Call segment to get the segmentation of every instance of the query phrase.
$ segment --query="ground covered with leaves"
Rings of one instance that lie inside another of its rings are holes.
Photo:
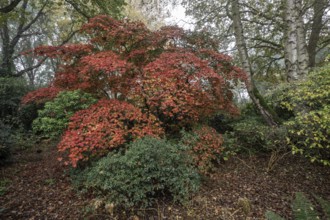
[[[265,211],[270,210],[274,211],[287,219],[292,219],[291,207],[295,192],[304,192],[313,202],[314,194],[330,201],[330,168],[316,164],[312,164],[302,158],[288,154],[273,167],[269,171],[269,155],[253,156],[237,156],[224,163],[218,165],[213,174],[203,180],[203,188],[184,206],[179,206],[165,201],[160,201],[153,207],[146,209],[125,210],[114,207],[104,206],[101,200],[94,199],[87,193],[83,194],[76,191],[71,182],[68,169],[57,161],[58,153],[56,147],[50,146],[17,151],[13,154],[11,163],[1,167],[0,214],[0,219],[136,219],[250,219],[265,219]]]

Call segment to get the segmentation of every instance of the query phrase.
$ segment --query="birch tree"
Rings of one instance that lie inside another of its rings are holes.
[[[294,81],[306,75],[308,71],[308,56],[306,43],[306,39],[304,29],[304,25],[301,10],[302,10],[301,5],[301,0],[286,0],[285,19],[286,24],[285,41],[285,61],[287,76],[287,81]]]
[[[256,88],[252,77],[253,73],[246,45],[241,18],[240,13],[239,0],[231,0],[231,13],[229,15],[233,21],[233,26],[237,49],[238,50],[239,58],[243,68],[247,75],[248,79],[246,86],[248,92],[251,99],[257,110],[270,127],[278,125],[275,119],[277,117],[273,115]]]
[[[246,45],[249,52],[251,65],[256,76],[274,76],[279,77],[283,75],[286,80],[294,80],[307,73],[308,67],[314,67],[320,59],[316,60],[317,54],[330,44],[329,20],[330,1],[324,0],[240,0],[241,15],[242,24],[245,29],[245,35]],[[232,47],[235,43],[235,39],[233,35],[233,24],[226,14],[226,8],[227,0],[212,0],[208,1],[188,0],[182,2],[187,9],[187,13],[195,18],[197,29],[208,31],[220,39],[222,51],[226,51],[233,54],[236,50]],[[293,42],[288,39],[290,37],[295,39]],[[290,72],[290,77],[286,75]]]

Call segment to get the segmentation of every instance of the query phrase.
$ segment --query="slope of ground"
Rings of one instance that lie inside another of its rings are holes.
[[[117,210],[112,213],[101,209],[91,212],[93,206],[96,202],[86,195],[80,195],[72,188],[67,168],[58,162],[56,148],[51,146],[42,151],[32,150],[16,152],[13,156],[13,162],[1,168],[1,182],[8,184],[1,190],[0,205],[0,219],[136,219],[223,219],[227,220],[234,219],[264,219],[265,210],[272,210],[288,219],[292,219],[291,206],[295,192],[305,192],[310,199],[314,193],[330,201],[330,169],[316,164],[312,164],[301,158],[289,155],[277,163],[272,171],[266,172],[269,156],[247,157],[236,157],[225,163],[218,166],[214,174],[205,180],[201,191],[191,199],[189,203],[184,207],[165,202],[160,202],[152,208],[143,210]]]

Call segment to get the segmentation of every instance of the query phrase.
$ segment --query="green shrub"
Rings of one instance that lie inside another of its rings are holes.
[[[330,106],[325,106],[324,108],[319,110],[313,111],[306,113],[301,112],[296,115],[295,119],[287,122],[286,125],[288,126],[290,135],[288,139],[289,143],[292,147],[292,153],[299,153],[310,159],[312,162],[316,161],[326,165],[330,166]]]
[[[2,164],[9,158],[10,154],[10,149],[12,145],[11,130],[10,126],[3,124],[1,120],[0,123],[0,164]]]
[[[16,117],[20,103],[21,98],[27,93],[29,89],[24,79],[22,78],[6,78],[0,77],[0,119]],[[12,124],[11,120],[10,123]]]
[[[231,125],[231,123],[234,119],[234,117],[224,114],[216,114],[216,115],[212,117],[212,118],[208,120],[208,125],[213,128],[219,133],[221,134],[225,134],[227,132],[233,131],[233,129]]]
[[[5,195],[8,189],[9,184],[10,186],[11,181],[8,179],[0,179],[0,196],[1,196]],[[1,215],[1,210],[2,206],[0,209],[0,213]]]
[[[233,131],[226,132],[224,136],[224,148],[235,149],[238,151],[252,153],[265,153],[280,149],[285,150],[287,143],[286,139],[287,135],[287,130],[285,126],[274,127],[270,127],[263,122],[261,118],[255,115],[248,113],[243,113],[240,119],[234,120],[231,124]]]
[[[86,109],[92,104],[98,101],[90,95],[79,90],[74,91],[64,91],[59,93],[54,100],[45,103],[44,109],[38,111],[38,118],[33,121],[33,131],[38,134],[41,133],[46,137],[53,138],[59,137],[67,127],[70,118],[75,112],[79,110]]]
[[[284,97],[281,103],[282,107],[294,113],[294,118],[286,122],[284,124],[288,127],[289,133],[288,141],[292,148],[293,153],[300,153],[311,160],[312,162],[316,161],[326,165],[330,165],[330,64],[310,74],[306,80],[294,84]]]
[[[99,192],[107,197],[112,203],[126,207],[139,206],[145,207],[151,205],[154,200],[160,196],[170,195],[174,201],[185,202],[192,193],[198,190],[200,182],[199,176],[192,166],[192,160],[188,155],[184,153],[186,149],[182,146],[171,143],[165,140],[147,137],[131,143],[124,154],[118,153],[111,153],[106,157],[100,160],[93,166],[84,171],[79,175],[84,187]]]
[[[31,130],[33,121],[38,117],[38,110],[41,110],[43,107],[43,105],[38,105],[34,103],[29,104],[20,106],[18,114],[19,119],[22,125],[25,130]]]
[[[293,202],[292,209],[293,215],[295,220],[307,220],[320,219],[320,216],[318,212],[314,207],[314,203],[313,205],[310,200],[301,192],[297,192],[295,195],[295,198]],[[326,218],[329,219],[330,217],[330,202],[323,199],[319,197],[315,196],[323,211]],[[267,211],[265,215],[267,220],[284,220],[284,218],[283,218],[277,214],[271,211]]]

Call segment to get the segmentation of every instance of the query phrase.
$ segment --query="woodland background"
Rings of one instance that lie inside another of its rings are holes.
[[[96,219],[228,219],[296,219],[330,218],[329,166],[330,162],[330,3],[325,0],[213,0],[209,1],[115,0],[108,1],[88,0],[2,0],[0,4],[0,141],[1,176],[0,183],[0,216],[10,219],[19,219],[47,217],[57,219],[79,218]],[[171,13],[177,7],[184,7],[189,29],[184,29],[169,23]]]

